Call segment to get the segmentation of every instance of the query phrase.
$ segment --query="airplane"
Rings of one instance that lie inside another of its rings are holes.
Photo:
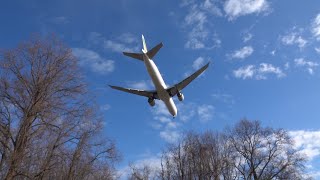
[[[196,78],[208,68],[209,64],[208,63],[198,70],[191,75],[180,82],[170,87],[167,87],[157,67],[152,59],[157,53],[163,45],[161,42],[149,51],[148,52],[146,44],[143,34],[142,39],[143,46],[142,53],[123,52],[124,55],[144,62],[145,65],[155,87],[155,90],[149,91],[136,89],[126,88],[115,86],[109,85],[111,88],[125,92],[143,96],[148,98],[148,102],[150,106],[155,106],[155,99],[162,100],[170,113],[174,118],[177,114],[177,109],[175,104],[172,98],[176,95],[180,101],[184,101],[184,96],[181,91],[183,89],[192,81]]]

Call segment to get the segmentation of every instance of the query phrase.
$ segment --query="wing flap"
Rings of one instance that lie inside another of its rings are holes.
[[[121,91],[137,95],[148,97],[148,98],[159,99],[159,98],[156,91],[152,91],[140,90],[136,89],[126,88],[115,86],[109,85],[111,88]]]

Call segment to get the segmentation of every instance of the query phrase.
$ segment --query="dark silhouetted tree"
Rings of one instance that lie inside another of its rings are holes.
[[[24,178],[29,179],[109,179],[114,175],[113,163],[119,157],[114,144],[110,139],[98,137],[102,127],[101,119],[93,105],[89,100],[85,85],[77,65],[77,61],[72,54],[71,50],[54,37],[48,38],[35,38],[29,42],[23,43],[16,49],[2,51],[0,57],[0,179]]]

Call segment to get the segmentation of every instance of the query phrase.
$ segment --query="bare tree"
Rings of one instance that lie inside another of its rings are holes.
[[[241,175],[241,179],[303,179],[303,169],[305,160],[299,152],[293,148],[293,143],[287,132],[284,129],[262,128],[260,122],[255,121],[242,120],[234,126],[234,128],[228,130],[226,134],[228,141],[229,148],[233,151],[234,166]]]
[[[210,132],[201,133],[189,132],[185,134],[180,142],[174,144],[170,144],[163,153],[161,161],[161,170],[159,173],[160,179],[212,179],[216,180],[221,179],[227,180],[236,179],[306,179],[304,168],[305,160],[302,154],[295,149],[292,141],[287,132],[282,129],[275,129],[266,127],[262,127],[258,121],[254,121],[242,120],[233,127],[221,133]]]
[[[88,99],[88,94],[77,65],[77,61],[72,54],[71,50],[54,37],[43,39],[37,38],[22,44],[16,49],[3,51],[0,56],[0,156],[0,179],[24,178],[29,179],[56,179],[99,178],[112,177],[114,160],[119,158],[114,143],[108,139],[104,140],[96,138],[102,127],[101,119]]]
[[[159,175],[164,179],[220,179],[223,173],[223,165],[226,160],[224,160],[225,156],[221,137],[218,133],[208,132],[202,134],[198,134],[194,132],[187,132],[181,142],[174,144],[169,145],[166,151],[163,153],[161,165],[162,169]],[[225,170],[225,176],[227,176],[227,170]]]
[[[132,164],[128,165],[130,166],[131,172],[128,178],[130,180],[143,180],[156,179],[157,173],[154,169],[152,169],[149,165],[145,164],[141,167],[137,167],[139,166]]]

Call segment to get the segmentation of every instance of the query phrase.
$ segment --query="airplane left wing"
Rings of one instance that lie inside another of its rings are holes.
[[[109,85],[111,88],[125,92],[138,95],[148,97],[148,98],[159,99],[157,92],[155,90],[151,91],[141,90],[136,89],[126,88],[115,86]]]
[[[172,97],[176,95],[180,91],[184,88],[191,82],[196,78],[203,72],[208,68],[209,64],[208,62],[207,64],[188,77],[182,81],[174,85],[167,89],[167,91],[170,95]]]

